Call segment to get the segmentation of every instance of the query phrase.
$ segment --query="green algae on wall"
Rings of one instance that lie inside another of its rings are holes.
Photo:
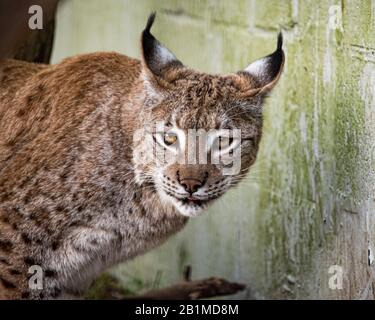
[[[150,12],[156,10],[158,15],[154,33],[165,44],[187,65],[205,72],[234,72],[274,50],[277,31],[282,30],[285,38],[286,64],[282,79],[264,107],[265,127],[259,157],[248,178],[236,189],[231,191],[203,216],[192,220],[186,229],[159,248],[111,271],[131,290],[133,279],[143,279],[144,287],[155,285],[155,278],[160,287],[181,279],[183,266],[192,265],[193,277],[223,276],[231,280],[247,283],[249,289],[239,294],[237,298],[374,298],[372,273],[375,250],[374,186],[375,124],[375,1],[240,0],[236,1],[131,0],[65,0],[60,5],[57,22],[57,30],[53,60],[57,61],[72,54],[102,50],[114,50],[139,58],[139,35]],[[332,266],[341,268],[343,275],[343,289],[329,287]]]

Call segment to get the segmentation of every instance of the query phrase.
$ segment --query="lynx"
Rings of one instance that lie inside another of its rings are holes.
[[[161,44],[150,32],[156,14],[152,13],[141,36],[142,57],[140,61],[117,53],[96,53],[74,56],[54,65],[44,65],[12,60],[0,60],[0,299],[58,299],[81,296],[99,273],[109,267],[142,254],[160,244],[184,227],[190,217],[198,216],[208,206],[241,180],[255,161],[262,132],[262,103],[279,79],[284,63],[281,33],[275,52],[251,64],[243,71],[226,75],[212,75],[194,71],[184,66],[171,51]],[[240,170],[235,174],[223,175],[224,163],[185,163],[164,161],[157,157],[149,157],[156,150],[163,150],[166,159],[171,155],[191,152],[185,147],[188,129],[217,130],[207,152],[211,153],[226,141],[228,155],[240,147]],[[29,285],[35,268],[42,270],[42,287]],[[224,129],[240,129],[240,137],[224,137],[219,134]],[[162,123],[163,130],[156,131],[155,122]]]

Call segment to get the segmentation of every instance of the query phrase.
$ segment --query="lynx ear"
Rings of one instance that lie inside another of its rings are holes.
[[[141,41],[143,57],[143,62],[145,66],[154,76],[158,77],[163,78],[167,72],[174,69],[183,67],[183,64],[177,59],[173,53],[159,42],[150,32],[150,30],[154,22],[156,14],[154,11],[149,17],[147,22],[146,27],[143,32]]]
[[[251,78],[255,80],[256,86],[254,89],[260,92],[266,92],[271,90],[275,85],[280,77],[283,68],[285,57],[284,53],[282,49],[283,40],[282,33],[279,33],[278,38],[276,51],[269,55],[252,63],[244,70],[239,73],[244,73],[251,76]]]

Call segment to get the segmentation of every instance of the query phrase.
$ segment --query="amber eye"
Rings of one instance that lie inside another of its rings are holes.
[[[173,133],[165,133],[164,136],[164,143],[169,146],[170,145],[171,145],[177,142],[177,135]]]
[[[230,147],[232,144],[234,140],[232,137],[229,137],[219,136],[218,139],[219,150],[221,150],[227,147]]]
[[[241,139],[237,137],[233,136],[224,135],[220,135],[215,138],[215,139],[212,144],[211,150],[215,152],[219,152],[222,154],[230,153],[234,151],[241,143]]]

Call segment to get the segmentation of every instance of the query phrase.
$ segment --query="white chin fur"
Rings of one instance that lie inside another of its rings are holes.
[[[190,217],[195,217],[200,215],[204,211],[205,207],[193,205],[185,205],[178,202],[177,201],[173,201],[173,204],[179,212],[180,213],[185,216]]]
[[[159,195],[162,201],[166,202],[173,205],[181,215],[188,217],[195,217],[200,215],[205,210],[207,206],[202,206],[194,205],[184,204],[180,201],[168,195],[163,192],[159,192]]]

